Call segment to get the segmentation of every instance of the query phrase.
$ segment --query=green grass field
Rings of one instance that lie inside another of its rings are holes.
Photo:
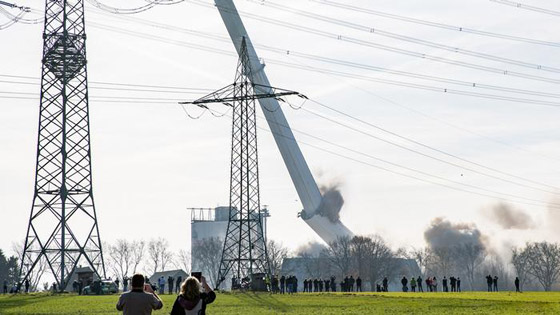
[[[264,293],[224,293],[218,294],[217,300],[208,309],[208,314],[276,314],[280,313],[295,314],[459,314],[560,314],[560,292],[527,292],[520,294],[509,292],[491,293],[481,292],[457,293],[372,293],[349,294],[337,293],[282,295],[271,295]],[[115,304],[119,295],[105,296],[91,296],[31,294],[29,295],[12,295],[0,296],[0,314],[15,314],[19,315],[36,314],[123,314],[116,311]],[[175,296],[163,295],[164,309],[152,314],[169,314]]]

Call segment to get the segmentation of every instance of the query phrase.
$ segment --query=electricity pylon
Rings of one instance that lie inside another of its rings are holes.
[[[91,162],[86,55],[86,38],[84,20],[84,1],[46,0],[40,105],[40,110],[36,167],[36,177],[33,201],[20,269],[20,281],[28,279],[39,262],[45,260],[49,271],[54,276],[58,289],[63,291],[79,262],[85,262],[99,278],[105,278],[105,269],[95,207],[92,192]]]
[[[279,98],[283,96],[293,95],[304,96],[296,92],[252,83],[253,75],[249,60],[245,38],[242,39],[241,51],[234,83],[192,102],[184,102],[180,104],[194,104],[205,109],[207,103],[222,103],[232,108],[232,137],[229,220],[223,248],[219,271],[217,287],[225,280],[227,275],[233,275],[239,281],[244,278],[260,273],[270,275],[270,268],[262,223],[262,215],[260,211],[259,177],[258,162],[256,111],[255,100],[265,98]]]

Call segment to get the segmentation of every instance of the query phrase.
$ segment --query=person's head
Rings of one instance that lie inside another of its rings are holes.
[[[144,276],[141,274],[138,273],[133,275],[131,281],[131,285],[133,289],[143,289],[145,280]]]
[[[184,296],[187,300],[191,300],[191,301],[195,300],[200,296],[201,290],[201,285],[198,279],[194,277],[190,276],[181,284],[181,290],[180,294]]]

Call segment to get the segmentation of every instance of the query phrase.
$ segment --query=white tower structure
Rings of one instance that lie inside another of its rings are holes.
[[[295,187],[303,206],[302,217],[307,224],[327,243],[335,241],[338,237],[353,236],[352,232],[340,221],[333,222],[326,217],[318,213],[323,206],[323,198],[312,174],[298,145],[282,110],[277,100],[273,98],[264,98],[259,100],[263,112]],[[271,86],[264,70],[264,64],[261,63],[249,37],[237,10],[232,0],[215,0],[215,4],[218,9],[238,54],[241,54],[242,41],[245,37],[250,64],[253,74],[252,83],[266,86]],[[266,110],[266,108],[279,108],[274,111]]]

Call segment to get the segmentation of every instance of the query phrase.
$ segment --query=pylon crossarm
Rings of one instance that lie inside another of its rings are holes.
[[[295,95],[307,99],[305,95],[297,92],[279,88],[257,84],[250,84],[256,93],[248,95],[244,93],[235,93],[237,88],[241,85],[234,83],[194,101],[179,102],[179,104],[191,104],[196,105],[214,103],[222,103],[227,106],[234,107],[231,103],[236,102],[247,101],[268,98],[275,98],[277,99],[283,96]]]

